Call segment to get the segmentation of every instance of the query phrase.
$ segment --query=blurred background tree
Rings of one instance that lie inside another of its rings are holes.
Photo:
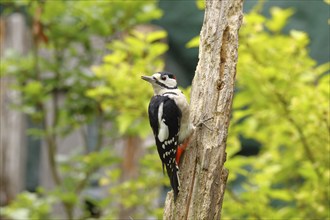
[[[24,13],[31,31],[32,48],[29,53],[22,55],[9,51],[1,56],[1,77],[11,77],[15,79],[14,88],[21,94],[21,101],[14,104],[14,108],[25,113],[29,117],[28,141],[28,161],[32,163],[39,160],[41,140],[46,141],[54,187],[41,187],[39,182],[27,181],[26,188],[30,191],[22,193],[0,212],[13,219],[50,219],[59,216],[55,204],[62,203],[68,219],[77,218],[101,218],[105,219],[123,217],[122,209],[134,218],[162,217],[162,207],[158,201],[162,185],[169,183],[163,177],[157,153],[147,141],[144,145],[140,139],[151,133],[147,123],[147,104],[152,93],[151,89],[139,80],[140,74],[149,74],[165,68],[178,74],[179,81],[186,86],[190,83],[197,61],[197,48],[185,49],[186,42],[198,34],[202,23],[203,11],[197,9],[195,2],[160,1],[159,6],[153,1],[124,2],[120,1],[21,1],[4,3],[3,16],[14,11]],[[233,107],[233,116],[227,144],[228,159],[226,166],[230,171],[228,186],[223,207],[223,219],[302,218],[329,219],[330,140],[329,103],[329,37],[326,10],[328,6],[323,1],[303,2],[294,1],[280,2],[261,1],[256,7],[254,1],[245,1],[246,12],[240,35],[239,61],[237,72],[237,89]],[[127,179],[123,173],[125,156],[133,152],[122,153],[118,148],[128,149],[138,146],[142,151],[135,152],[138,156],[131,165],[140,167]],[[71,137],[76,132],[82,141],[75,142],[65,154],[61,151],[62,139]],[[32,179],[31,167],[39,175],[41,162],[29,167],[26,180]],[[154,23],[165,28],[168,33],[154,26],[142,27],[136,25],[148,23],[155,18]],[[104,189],[101,196],[90,196],[88,192],[91,188]],[[197,46],[199,41],[191,41],[189,47]],[[169,42],[169,51],[166,57],[162,56],[168,49]],[[292,8],[281,9],[273,5]],[[293,29],[304,29],[311,37],[305,32]],[[37,143],[39,148],[30,148]]]
[[[164,68],[164,63],[161,56],[168,49],[164,41],[167,32],[153,26],[138,26],[160,17],[162,12],[153,1],[143,2],[105,1],[19,1],[4,3],[4,15],[19,11],[24,12],[31,30],[32,48],[27,54],[21,55],[11,50],[7,50],[1,63],[1,76],[14,78],[13,88],[19,92],[21,100],[14,104],[15,109],[24,112],[30,120],[30,127],[26,130],[30,138],[45,141],[46,145],[42,150],[47,152],[50,172],[53,184],[47,188],[38,187],[40,183],[30,186],[29,190],[37,193],[38,197],[30,193],[24,193],[7,208],[3,209],[5,215],[15,219],[40,219],[49,218],[54,214],[48,205],[40,206],[38,200],[45,202],[49,197],[53,204],[59,203],[63,206],[67,219],[101,216],[101,213],[94,213],[90,210],[100,207],[107,207],[102,214],[104,216],[121,217],[120,210],[129,207],[145,206],[144,211],[138,214],[145,216],[150,214],[157,215],[157,206],[149,205],[155,199],[163,178],[160,165],[153,162],[157,155],[153,153],[153,148],[138,158],[144,169],[137,170],[135,178],[122,178],[126,170],[121,165],[122,161],[120,153],[116,152],[117,140],[126,137],[145,137],[149,132],[146,110],[148,101],[152,94],[145,84],[140,84],[140,74],[149,75]],[[87,188],[104,186],[111,183],[111,191],[97,199],[88,197]],[[78,139],[63,153],[63,140],[75,134]],[[38,159],[28,151],[28,161]],[[104,66],[91,68],[92,65],[99,64],[104,61]],[[141,203],[138,194],[144,195],[146,199]],[[85,208],[92,213],[77,211]],[[133,146],[125,142],[122,147]],[[125,187],[126,191],[120,190],[118,186]]]

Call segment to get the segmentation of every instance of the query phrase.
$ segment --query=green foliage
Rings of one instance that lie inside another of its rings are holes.
[[[157,31],[149,33],[144,33],[136,31],[132,31],[129,35],[125,36],[123,40],[116,40],[110,43],[108,47],[112,53],[104,57],[104,64],[94,67],[93,71],[98,79],[102,80],[102,84],[92,89],[86,90],[86,95],[98,101],[103,111],[114,111],[116,115],[115,120],[119,130],[120,134],[124,134],[134,136],[138,135],[144,137],[150,133],[146,111],[150,97],[152,96],[152,90],[149,84],[141,82],[141,75],[150,75],[157,71],[161,71],[164,67],[164,63],[160,55],[164,54],[167,49],[167,45],[159,41],[166,37],[166,32],[162,31]]]
[[[124,31],[137,24],[149,22],[150,20],[159,18],[162,16],[162,12],[155,4],[154,0],[145,2],[139,1],[121,1],[111,0],[107,1],[98,0],[94,1],[63,1],[59,3],[58,1],[48,1],[42,4],[37,1],[29,1],[29,12],[33,15],[40,6],[43,11],[40,18],[45,27],[49,27],[46,34],[51,42],[55,42],[59,44],[66,44],[69,42],[82,42],[86,44],[86,46],[90,46],[90,38],[92,35],[105,36],[110,36],[119,31]]]
[[[315,61],[308,56],[307,46],[309,41],[308,36],[303,32],[292,30],[288,35],[280,34],[281,30],[292,13],[291,9],[272,8],[271,12],[272,17],[268,19],[255,12],[245,15],[244,22],[240,32],[239,60],[237,70],[237,92],[234,99],[233,112],[227,148],[229,159],[226,165],[230,171],[228,187],[223,209],[223,217],[227,219],[248,218],[262,218],[287,219],[292,218],[311,219],[325,219],[329,217],[328,207],[329,201],[329,192],[328,183],[330,175],[329,164],[329,96],[329,63],[317,67]],[[253,157],[234,156],[241,147],[238,139],[240,135],[257,140],[262,146],[260,153]]]
[[[148,148],[148,152],[140,159],[139,164],[140,168],[136,178],[131,181],[118,182],[114,181],[119,174],[119,170],[115,171],[111,170],[107,171],[106,175],[100,180],[101,185],[106,186],[110,186],[108,192],[109,194],[105,204],[105,208],[108,203],[117,204],[125,208],[134,208],[140,210],[132,215],[132,218],[137,219],[142,219],[148,216],[154,216],[158,219],[162,219],[163,209],[155,202],[155,198],[158,198],[160,194],[161,186],[165,185],[169,186],[169,181],[163,173],[161,165],[158,155],[154,146],[153,147]],[[103,219],[110,219],[118,215],[118,209],[106,209],[106,213],[104,214]],[[120,197],[116,196],[120,193]]]
[[[276,7],[271,9],[271,18],[264,17],[255,10],[244,16],[244,22],[239,33],[240,37],[239,56],[237,70],[237,86],[233,104],[233,111],[227,144],[227,150],[228,160],[225,165],[230,171],[222,212],[222,218],[227,219],[289,219],[293,218],[306,219],[326,219],[330,217],[329,208],[329,186],[330,170],[329,166],[330,144],[330,115],[329,111],[330,83],[330,62],[317,66],[315,61],[308,55],[307,47],[309,42],[308,34],[293,29],[287,36],[281,33],[283,27],[293,13],[293,9],[281,9]],[[261,152],[256,156],[245,157],[236,155],[241,149],[241,136],[255,140],[262,144]],[[185,45],[189,48],[199,46],[199,37],[195,37]]]
[[[205,0],[196,0],[196,5],[199,10],[201,10],[205,9]]]
[[[55,203],[54,202],[54,199],[50,197],[44,198],[38,197],[36,194],[27,192],[21,192],[17,197],[14,202],[11,203],[10,207],[5,208],[1,208],[1,215],[3,215],[7,216],[12,219],[29,219],[40,220],[49,219],[51,210],[51,204]]]
[[[199,45],[200,40],[200,36],[197,36],[193,38],[188,42],[186,43],[186,47],[188,48],[192,48],[200,46]]]
[[[277,7],[273,7],[270,11],[272,17],[273,18],[268,20],[265,22],[265,26],[269,29],[268,30],[274,33],[280,33],[283,28],[286,24],[288,18],[293,15],[293,10],[291,9],[282,9]]]
[[[150,206],[158,193],[159,187],[164,178],[159,170],[149,161],[158,159],[156,152],[148,152],[142,160],[140,174],[138,180],[128,180],[122,183],[119,165],[121,161],[114,151],[114,141],[107,145],[103,144],[105,139],[115,140],[120,137],[133,136],[144,137],[152,131],[148,125],[146,111],[148,101],[152,93],[151,87],[139,79],[141,75],[149,75],[165,67],[161,57],[167,49],[167,45],[161,41],[166,37],[166,32],[158,31],[143,33],[135,30],[135,25],[148,23],[153,19],[161,18],[162,12],[157,6],[155,1],[52,1],[17,1],[7,6],[6,10],[25,7],[32,34],[33,49],[24,56],[8,50],[0,63],[1,77],[10,77],[14,79],[13,89],[19,92],[21,99],[12,104],[14,108],[27,114],[38,127],[27,131],[28,135],[43,139],[48,147],[51,173],[56,185],[53,189],[47,190],[39,188],[40,199],[34,193],[22,193],[9,205],[3,209],[5,215],[14,219],[52,219],[52,204],[61,203],[69,219],[76,218],[74,210],[82,207],[81,200],[85,198],[84,192],[92,181],[102,185],[109,184],[111,197],[116,199],[112,201],[107,199],[96,201],[106,212],[107,217],[116,218],[121,204],[126,207],[139,206],[144,216],[160,214],[156,206]],[[71,146],[72,151],[67,155],[56,155],[58,139],[70,136],[74,132],[81,134],[83,146]],[[92,125],[96,126],[97,134],[91,142],[85,128]],[[92,67],[103,56],[104,64]],[[112,123],[111,127],[105,128],[105,123]],[[106,175],[102,176],[100,169],[105,170]],[[90,218],[87,214],[79,218]],[[145,199],[141,202],[142,194]],[[46,204],[41,205],[40,201]]]

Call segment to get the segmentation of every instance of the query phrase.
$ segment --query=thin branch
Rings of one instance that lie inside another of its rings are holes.
[[[238,197],[236,194],[231,188],[227,187],[227,192],[232,199],[236,202],[243,206],[247,205],[246,204],[246,202]],[[253,214],[256,219],[262,219],[261,216],[260,217],[257,213],[253,213]]]
[[[87,133],[86,129],[84,125],[83,124],[79,130],[82,137],[84,143],[84,147],[85,153],[86,155],[89,151],[89,147]]]
[[[317,162],[316,161],[309,145],[306,137],[302,129],[298,124],[292,117],[288,108],[288,104],[284,97],[280,94],[279,94],[277,90],[273,89],[273,93],[277,99],[279,101],[285,112],[284,116],[293,126],[296,130],[298,134],[306,155],[313,165]],[[250,50],[251,54],[256,62],[262,65],[264,64],[258,59],[258,56],[257,56],[249,45],[250,44],[246,44]],[[320,172],[316,167],[315,169],[316,174],[317,172],[318,177],[320,177],[322,176]]]
[[[59,49],[59,47],[57,42],[55,39],[54,43],[55,57],[55,66],[58,67],[54,69],[54,73],[55,75],[54,77],[56,84],[54,88],[53,95],[53,100],[52,98],[53,103],[53,107],[54,111],[53,116],[53,127],[56,128],[58,124],[59,116],[59,99],[60,83],[61,73],[60,75],[59,67],[63,65],[63,51]]]
[[[56,164],[55,155],[56,157],[56,138],[52,133],[52,132],[48,126],[47,119],[47,113],[45,105],[46,104],[40,103],[38,105],[39,110],[41,111],[43,116],[42,121],[43,128],[45,131],[45,139],[48,146],[48,156],[50,164],[51,174],[56,185],[58,185],[62,182],[59,176]],[[34,67],[35,76],[36,80],[40,81],[41,79],[40,75],[39,60],[39,50],[38,33],[34,32],[33,33],[33,41],[34,39],[33,45]],[[34,19],[34,25],[37,25],[40,19],[40,17],[42,10],[42,3],[41,5],[40,3],[35,12]]]
[[[100,110],[99,115],[99,116],[97,120],[99,124],[98,128],[99,128],[97,137],[97,141],[95,149],[95,151],[99,151],[101,148],[103,143],[104,135],[104,116],[102,112]]]
[[[97,142],[95,147],[94,152],[98,152],[101,150],[103,142],[104,136],[104,126],[103,113],[101,112],[98,119],[96,120],[99,122],[98,129]],[[86,175],[84,179],[78,183],[76,190],[76,192],[77,194],[81,192],[87,184],[92,174],[98,170],[100,168],[98,167],[94,167],[86,173]]]
[[[236,202],[242,205],[245,205],[245,202],[238,197],[233,190],[229,187],[227,187],[227,191],[230,197]]]
[[[51,172],[53,179],[57,186],[61,184],[61,180],[58,171],[55,157],[57,152],[55,136],[51,134],[49,127],[48,129],[46,113],[44,106],[43,107],[42,105],[41,110],[43,113],[44,117],[42,121],[43,121],[43,127],[45,131],[46,134],[45,135],[46,142],[48,146],[48,155]]]
[[[304,150],[307,157],[313,165],[317,162],[316,161],[309,145],[306,137],[302,129],[298,124],[292,117],[288,108],[288,104],[284,97],[276,91],[274,91],[274,93],[281,104],[285,112],[284,116],[293,126],[296,130],[298,134]],[[315,166],[315,171],[319,178],[323,177],[319,170]]]

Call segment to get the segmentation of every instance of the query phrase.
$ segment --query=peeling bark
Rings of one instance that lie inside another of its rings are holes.
[[[226,142],[230,117],[234,88],[238,50],[238,33],[243,17],[242,10],[243,0],[219,1],[206,0],[205,16],[201,32],[199,60],[192,86],[191,101],[191,118],[195,124],[207,118],[213,117],[213,119],[205,123],[213,130],[210,130],[203,126],[197,129],[181,161],[180,168],[180,172],[181,189],[176,203],[173,202],[173,196],[172,192],[168,193],[164,210],[164,219],[220,219],[223,198],[228,175],[228,171],[223,167],[226,160]]]

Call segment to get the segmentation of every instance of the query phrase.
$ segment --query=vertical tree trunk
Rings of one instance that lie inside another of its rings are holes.
[[[7,205],[24,187],[26,158],[24,157],[26,144],[24,139],[25,117],[21,112],[13,111],[11,107],[12,103],[19,103],[20,97],[19,93],[11,88],[10,85],[14,82],[14,78],[0,76],[0,201],[1,205]],[[10,49],[22,55],[28,50],[29,44],[29,40],[26,34],[27,30],[24,17],[18,13],[13,13],[4,20],[1,19],[0,23],[1,27],[0,42],[0,63],[6,51]]]
[[[131,136],[126,138],[125,141],[126,143],[124,147],[123,145],[124,151],[123,150],[122,172],[121,181],[126,181],[131,180],[137,178],[139,170],[139,161],[143,155],[142,140],[138,137]],[[119,219],[130,219],[130,216],[133,216],[137,209],[136,207],[126,208],[124,206],[120,206],[119,215]]]
[[[185,153],[180,165],[180,170],[181,190],[175,204],[173,198],[172,192],[168,194],[164,211],[164,219],[220,219],[222,203],[228,174],[228,172],[224,167],[224,163],[226,159],[226,141],[230,117],[234,88],[238,50],[238,32],[243,18],[242,11],[243,0],[206,0],[205,16],[201,32],[199,60],[192,86],[191,101],[191,120],[196,124],[204,119],[212,117],[214,119],[205,123],[213,130],[210,130],[203,126],[197,129]]]

